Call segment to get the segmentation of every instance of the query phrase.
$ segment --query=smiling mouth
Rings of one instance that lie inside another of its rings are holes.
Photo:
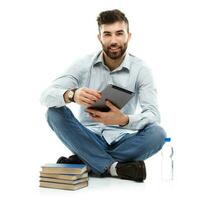
[[[120,50],[120,48],[118,47],[111,47],[108,49],[112,52],[116,52]]]

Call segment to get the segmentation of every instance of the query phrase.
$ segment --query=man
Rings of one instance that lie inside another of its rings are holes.
[[[118,10],[109,10],[100,13],[97,19],[99,31],[98,38],[102,46],[102,51],[95,54],[84,57],[71,66],[65,73],[54,81],[53,84],[44,91],[41,98],[41,102],[48,107],[47,116],[48,123],[52,129],[66,146],[75,154],[68,158],[60,157],[56,163],[85,163],[89,168],[93,174],[104,176],[110,175],[125,179],[141,182],[146,178],[146,173],[144,160],[153,155],[161,149],[164,143],[165,131],[158,125],[160,117],[156,100],[156,92],[150,71],[141,60],[127,52],[127,46],[131,36],[129,29],[129,23],[124,13]],[[110,112],[103,112],[94,110],[89,108],[92,104],[101,98],[101,92],[109,83],[129,90],[135,92],[135,96],[120,110],[109,101],[105,104],[110,108]],[[80,105],[80,122],[75,118],[72,112],[66,105],[72,102],[74,102]],[[134,113],[138,102],[141,107],[141,112],[137,114]]]

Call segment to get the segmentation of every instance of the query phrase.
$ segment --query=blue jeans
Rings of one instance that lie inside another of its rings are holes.
[[[155,123],[152,123],[145,126],[144,129],[139,130],[137,134],[127,134],[117,142],[115,142],[110,145],[106,142],[104,138],[95,133],[88,129],[77,120],[73,114],[70,109],[65,106],[63,107],[55,108],[53,107],[48,109],[47,114],[47,119],[48,123],[51,128],[57,135],[64,144],[86,164],[88,165],[95,174],[102,174],[109,168],[111,164],[115,162],[119,162],[136,160],[144,160],[153,155],[161,149],[164,143],[164,139],[166,135],[165,131],[159,126]]]

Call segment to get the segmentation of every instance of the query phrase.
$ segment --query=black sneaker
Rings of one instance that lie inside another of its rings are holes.
[[[79,158],[77,155],[71,155],[73,156],[69,156],[68,158],[62,156],[58,159],[56,163],[67,164],[83,164],[85,163],[81,160]]]
[[[133,180],[139,182],[144,182],[142,181],[146,179],[146,170],[145,166],[144,161],[134,161],[130,162],[118,162],[118,164],[116,166],[116,171],[118,175],[118,177],[122,179]]]

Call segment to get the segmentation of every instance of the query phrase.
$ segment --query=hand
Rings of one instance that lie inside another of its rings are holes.
[[[80,88],[75,91],[74,101],[80,105],[83,105],[88,107],[95,103],[95,102],[101,98],[101,93],[99,91],[92,89],[84,87]]]
[[[109,101],[106,101],[106,104],[110,109],[111,110],[107,112],[103,112],[88,108],[85,110],[88,114],[89,113],[91,119],[94,121],[102,123],[106,125],[120,125],[122,126],[127,124],[129,120],[128,116],[124,114],[115,106]]]

